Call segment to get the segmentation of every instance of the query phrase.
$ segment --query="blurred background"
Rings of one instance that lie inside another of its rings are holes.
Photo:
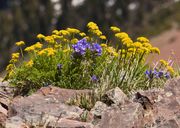
[[[137,36],[145,36],[151,39],[151,41],[154,45],[159,47],[161,51],[161,56],[158,57],[166,59],[172,54],[180,55],[180,50],[177,49],[180,48],[180,0],[0,0],[0,71],[3,71],[8,63],[12,52],[16,51],[19,49],[15,46],[15,42],[22,40],[26,42],[29,45],[37,41],[35,36],[40,33],[47,35],[50,34],[53,29],[62,29],[68,27],[74,27],[86,32],[86,24],[90,21],[96,22],[99,26],[102,31],[107,35],[109,30],[109,26],[115,25],[121,28],[122,31],[128,32],[131,36],[133,38]]]

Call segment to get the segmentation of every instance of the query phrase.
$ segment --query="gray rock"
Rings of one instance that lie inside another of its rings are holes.
[[[96,127],[97,128],[139,128],[143,127],[143,109],[141,105],[137,103],[131,103],[133,104],[129,104],[122,109],[115,108],[106,110],[103,114],[102,116],[102,120],[100,122]]]
[[[102,118],[101,117],[102,113],[108,108],[106,104],[102,102],[98,101],[97,101],[94,106],[91,110],[90,112],[95,116],[98,117]]]
[[[94,128],[94,126],[90,123],[82,122],[74,120],[64,119],[66,118],[63,118],[59,119],[59,120],[55,122],[50,122],[52,123],[48,124],[49,127],[62,128]]]
[[[11,118],[10,117],[7,121],[6,119],[5,126],[5,128],[29,128],[28,125],[25,124],[22,118],[18,117],[19,116],[15,116]]]
[[[83,113],[83,109],[82,109],[77,106],[69,105],[65,104],[66,100],[71,97],[75,96],[78,92],[77,90],[70,90],[66,89],[62,89],[55,87],[51,87],[50,91],[48,88],[50,87],[47,87],[47,89],[45,88],[42,89],[36,93],[30,96],[26,97],[18,97],[14,98],[12,102],[9,107],[9,112],[8,114],[9,118],[14,117],[12,116],[17,116],[24,119],[27,124],[31,124],[30,123],[34,126],[45,123],[49,119],[46,117],[53,117],[56,119],[61,118],[65,118],[75,120],[79,120],[81,119],[80,115]],[[80,90],[79,93],[82,93],[83,91],[84,90]],[[83,92],[86,93],[86,91]],[[62,96],[65,95],[64,97]]]
[[[102,101],[108,105],[116,104],[117,105],[121,105],[125,104],[126,101],[128,101],[127,95],[118,87],[115,88],[110,90],[106,92],[102,99]]]

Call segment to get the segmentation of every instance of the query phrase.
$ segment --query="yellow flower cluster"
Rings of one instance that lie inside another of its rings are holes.
[[[138,36],[137,41],[133,42],[133,40],[129,37],[127,33],[123,32],[119,32],[115,34],[115,37],[122,42],[123,46],[125,46],[128,50],[126,51],[133,53],[145,53],[147,54],[151,52],[151,53],[155,53],[160,54],[160,50],[156,47],[152,47],[152,46],[149,42],[149,40],[145,37],[139,37]],[[114,29],[115,32],[115,28],[111,28]]]
[[[53,36],[46,36],[45,39],[45,41],[49,43],[50,44],[55,44],[55,40],[54,40]]]
[[[8,66],[7,64],[6,71],[10,72],[8,71],[11,71],[14,67],[14,65],[10,63]]]
[[[110,29],[115,33],[119,33],[120,32],[120,28],[119,28],[115,26],[111,26]]]
[[[78,34],[82,37],[85,37],[87,35],[83,32],[82,32]]]
[[[163,66],[168,66],[168,62],[162,59],[159,61]]]
[[[40,56],[46,54],[48,55],[46,56],[51,56],[55,55],[56,51],[55,49],[51,48],[46,48],[38,52],[38,56],[39,54]]]
[[[160,62],[160,64],[166,68],[168,72],[170,72],[171,75],[174,75],[175,73],[175,72],[172,66],[169,65],[169,62],[166,61],[162,59],[158,62]]]
[[[60,35],[65,36],[69,36],[70,34],[70,32],[66,30],[60,30],[59,33]]]
[[[138,37],[137,40],[138,41],[142,43],[149,43],[150,41],[145,37]]]
[[[20,54],[18,53],[12,53],[12,54],[11,58],[10,63],[16,63],[18,61],[19,57]]]
[[[73,28],[69,28],[65,29],[70,33],[75,34],[77,34],[81,32],[77,29]]]
[[[87,26],[89,30],[88,31],[92,34],[100,38],[101,39],[106,40],[106,36],[102,35],[102,33],[99,29],[99,28],[96,23],[92,22],[89,22],[87,25]]]
[[[11,76],[13,73],[13,69],[15,68],[15,64],[18,60],[20,55],[20,53],[16,52],[18,53],[12,53],[11,60],[9,61],[9,65],[7,65],[6,70],[8,73],[7,77],[8,76]]]
[[[39,42],[37,42],[37,43],[28,47],[26,47],[24,51],[30,52],[34,51],[38,49],[41,49],[43,45],[44,44],[42,44]]]
[[[28,67],[32,67],[34,63],[33,60],[31,60],[27,62],[26,65]]]
[[[16,42],[16,46],[21,46],[25,45],[25,42],[23,41],[18,41],[20,42]]]
[[[44,39],[46,37],[42,34],[38,34],[37,37],[39,39]]]
[[[150,49],[152,53],[155,53],[160,54],[160,52],[159,48],[155,47],[153,47]]]
[[[106,51],[115,57],[119,57],[117,56],[119,55],[113,47],[106,47]]]
[[[75,38],[71,40],[71,43],[74,44],[78,42],[78,40],[79,39]]]
[[[175,73],[174,69],[172,68],[174,67],[169,66],[165,67],[168,69],[166,70],[170,72],[170,74],[174,75]]]

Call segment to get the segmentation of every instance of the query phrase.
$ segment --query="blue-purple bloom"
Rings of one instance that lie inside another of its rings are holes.
[[[145,74],[149,79],[152,79],[153,78],[153,74],[154,74],[152,70],[147,70],[146,69]]]
[[[169,79],[171,77],[169,72],[166,72],[168,73],[164,73],[166,74],[164,75],[166,79]]]
[[[96,52],[98,56],[100,56],[102,52],[102,48],[98,43],[94,43],[92,46],[91,51],[95,52],[95,54]]]
[[[60,71],[61,71],[62,67],[62,64],[57,64],[57,70]]]
[[[166,79],[170,78],[170,74],[168,72],[164,73],[163,71],[157,71],[155,68],[152,72],[152,70],[147,70],[146,69],[145,74],[149,79],[153,79],[154,77],[158,78],[162,78],[165,77]]]
[[[158,76],[159,78],[163,77],[164,73],[163,71],[159,71],[157,74],[157,78]]]
[[[73,48],[76,54],[83,55],[85,54],[87,50],[91,50],[89,51],[93,52],[97,53],[98,56],[100,56],[102,52],[102,49],[100,45],[96,43],[91,44],[88,42],[87,41],[85,38],[82,39],[77,42],[77,44],[72,45]]]
[[[91,78],[91,79],[93,82],[97,82],[98,80],[97,76],[95,75],[94,74]]]

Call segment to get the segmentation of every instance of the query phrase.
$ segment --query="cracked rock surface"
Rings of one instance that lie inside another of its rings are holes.
[[[89,94],[90,90],[78,90],[64,89],[56,87],[50,86],[41,88],[35,93],[31,95],[26,97],[18,96],[12,99],[8,97],[12,97],[7,93],[7,97],[5,95],[0,95],[0,127],[11,128],[29,128],[33,126],[39,128],[43,127],[54,128],[52,127],[61,128],[180,128],[180,78],[176,78],[168,81],[167,82],[162,89],[152,89],[144,91],[139,91],[132,95],[133,99],[128,97],[124,94],[122,90],[117,87],[108,91],[104,96],[104,99],[101,101],[97,101],[93,108],[89,111],[83,109],[77,106],[70,105],[66,104],[67,100],[74,97],[79,94]],[[2,90],[1,84],[4,88],[4,83],[0,82],[0,90]],[[82,115],[86,115],[83,118],[87,118],[82,121]],[[6,93],[5,91],[2,93]]]

